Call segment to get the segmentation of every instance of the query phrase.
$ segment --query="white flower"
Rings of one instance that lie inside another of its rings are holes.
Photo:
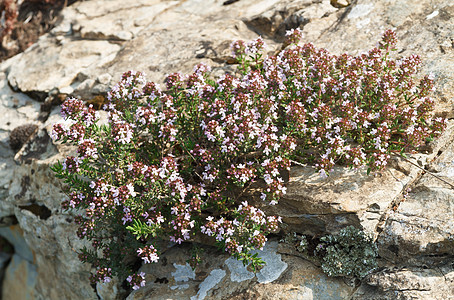
[[[325,178],[329,177],[328,176],[327,172],[323,169],[322,169],[319,171],[320,177]]]
[[[135,197],[136,196],[136,192],[134,191],[134,187],[132,183],[130,183],[125,187],[127,187],[129,192],[132,197]]]

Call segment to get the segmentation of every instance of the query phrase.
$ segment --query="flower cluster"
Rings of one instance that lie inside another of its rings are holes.
[[[224,247],[226,251],[233,255],[241,253],[254,248],[262,248],[267,240],[266,235],[268,233],[277,231],[278,225],[281,221],[280,217],[270,216],[266,216],[264,212],[244,201],[235,211],[235,218],[232,220],[221,218],[215,221],[211,215],[205,219],[208,221],[205,225],[201,227],[201,232],[210,236],[214,236],[219,243]],[[244,249],[245,246],[250,248],[248,249]]]
[[[314,156],[307,156],[307,153],[316,153],[315,163],[322,176],[327,174],[335,164],[345,164],[355,167],[366,165],[372,170],[380,170],[385,167],[392,153],[408,152],[425,143],[427,138],[432,138],[440,134],[446,124],[446,120],[441,118],[431,119],[433,100],[427,96],[433,89],[433,78],[427,75],[417,84],[413,78],[421,63],[420,58],[416,55],[396,60],[390,59],[390,52],[395,49],[397,40],[394,32],[386,31],[378,47],[356,57],[345,54],[338,56],[332,55],[323,49],[316,49],[312,44],[296,45],[302,35],[297,29],[288,33],[287,43],[289,46],[278,54],[264,59],[262,73],[268,85],[268,97],[278,99],[278,103],[285,111],[286,125],[281,131],[298,140],[297,157],[309,157],[305,160],[312,160]]]
[[[132,287],[135,290],[139,289],[141,287],[145,286],[146,281],[145,280],[145,273],[143,272],[138,273],[140,274],[133,274],[127,277],[127,279],[126,279],[128,282]]]
[[[137,251],[138,255],[144,262],[145,263],[157,262],[159,258],[157,254],[157,250],[151,245],[147,246],[142,247],[144,248],[139,248]]]
[[[61,108],[66,123],[54,125],[53,138],[78,146],[78,157],[69,157],[52,169],[70,185],[68,198],[63,204],[64,209],[83,209],[84,213],[77,216],[78,236],[90,240],[93,249],[83,248],[80,255],[82,261],[91,263],[98,270],[94,278],[105,282],[106,270],[127,280],[134,289],[144,285],[144,275],[134,268],[134,261],[149,263],[158,262],[159,255],[158,241],[164,239],[178,244],[193,239],[196,234],[207,235],[229,254],[255,266],[260,260],[248,252],[264,246],[267,234],[278,230],[280,218],[266,215],[258,206],[275,205],[286,192],[284,175],[293,162],[311,163],[326,177],[336,163],[358,168],[366,165],[372,170],[380,170],[385,167],[391,154],[414,150],[429,138],[437,136],[444,128],[446,120],[440,118],[430,119],[434,103],[428,96],[433,87],[433,79],[427,75],[418,85],[413,78],[420,62],[417,56],[396,60],[390,59],[390,52],[395,46],[395,34],[390,31],[386,32],[379,47],[357,57],[346,55],[335,56],[310,44],[296,45],[302,33],[294,29],[288,36],[288,46],[275,56],[262,57],[263,40],[233,43],[232,48],[243,75],[237,77],[227,74],[215,79],[209,77],[210,68],[202,64],[195,67],[192,75],[170,74],[165,81],[166,90],[161,90],[158,84],[147,82],[143,73],[131,71],[124,74],[119,82],[108,94],[109,103],[104,108],[108,114],[108,125],[97,126],[97,112],[78,99],[68,99]]]
[[[112,277],[112,273],[110,268],[99,268],[96,272],[96,274],[92,276],[91,280],[89,280],[93,283],[100,282],[107,283],[111,281]]]

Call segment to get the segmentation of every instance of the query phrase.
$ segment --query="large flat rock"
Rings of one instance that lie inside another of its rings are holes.
[[[36,91],[48,93],[52,90],[60,90],[71,85],[77,78],[78,74],[89,68],[104,64],[114,59],[116,54],[119,50],[120,46],[104,40],[96,40],[92,41],[76,40],[71,41],[62,44],[58,44],[56,39],[50,36],[44,36],[39,42],[22,53],[12,58],[7,62],[12,63],[6,71],[8,74],[8,80],[13,87],[24,92]]]
[[[425,256],[454,256],[454,188],[454,157],[453,144],[449,144],[442,154],[430,165],[429,170],[447,183],[429,174],[424,174],[397,209],[391,213],[379,238],[381,256],[397,262],[403,259],[408,261],[426,259]]]
[[[241,0],[225,6],[221,0],[195,0],[175,1],[153,0],[78,1],[63,11],[61,23],[24,52],[0,64],[0,217],[17,219],[25,241],[34,254],[34,262],[24,261],[16,253],[5,278],[9,287],[23,285],[25,278],[31,278],[29,286],[16,292],[44,299],[118,299],[125,296],[118,282],[93,288],[88,281],[90,267],[80,264],[74,251],[85,243],[77,239],[71,213],[61,212],[61,185],[52,176],[49,166],[72,150],[51,143],[47,136],[52,122],[60,120],[55,109],[45,124],[38,120],[41,103],[32,97],[58,93],[88,97],[106,92],[120,77],[123,72],[131,69],[146,72],[149,80],[161,83],[167,74],[180,71],[187,74],[196,63],[205,62],[212,66],[216,76],[236,68],[226,62],[231,61],[229,45],[235,39],[251,40],[262,33],[271,51],[277,49],[286,29],[299,26],[304,32],[303,42],[311,42],[332,52],[357,54],[374,47],[385,29],[395,28],[399,39],[397,57],[419,54],[423,60],[422,74],[432,72],[435,76],[437,114],[452,118],[454,98],[454,5],[451,0],[428,1],[393,0],[377,1],[358,0],[344,9],[333,8],[328,0]],[[357,171],[337,167],[328,179],[321,179],[312,168],[294,167],[291,171],[287,194],[278,205],[267,210],[282,216],[287,230],[313,235],[333,233],[350,224],[363,228],[378,237],[381,256],[396,264],[413,264],[412,269],[385,270],[368,279],[354,294],[355,299],[390,299],[394,297],[424,299],[443,299],[452,295],[452,270],[442,264],[439,271],[422,269],[421,264],[451,257],[453,253],[453,189],[402,159],[396,159],[384,173],[367,175],[364,170]],[[189,248],[172,246],[163,256],[158,265],[143,267],[150,282],[145,288],[129,295],[129,299],[190,298],[199,299],[240,298],[244,295],[251,299],[346,299],[356,290],[339,278],[329,278],[317,267],[298,257],[281,254],[267,248],[263,254],[274,267],[256,275],[228,260],[225,254],[210,252],[202,271],[191,272],[186,265]],[[410,160],[453,184],[452,126],[446,133],[423,154],[412,155]],[[38,134],[16,153],[9,146],[9,135],[13,129],[28,122],[39,125]],[[409,186],[411,191],[403,202],[403,195]]]

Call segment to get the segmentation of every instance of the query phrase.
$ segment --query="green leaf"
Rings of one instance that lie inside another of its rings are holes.
[[[127,226],[126,229],[130,231],[133,235],[135,235],[137,240],[141,238],[142,237],[146,238],[151,234],[154,238],[156,235],[156,230],[158,226],[159,225],[151,226],[150,226],[144,223],[137,219],[132,220],[134,221],[132,226]]]

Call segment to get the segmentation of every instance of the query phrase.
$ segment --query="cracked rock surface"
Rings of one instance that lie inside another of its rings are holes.
[[[237,1],[203,0],[92,0],[76,2],[62,11],[59,24],[25,51],[0,63],[0,234],[14,246],[15,253],[4,267],[2,299],[312,299],[450,299],[454,296],[454,174],[454,3],[450,0],[331,1],[327,0],[241,0]],[[49,166],[75,150],[63,145],[54,145],[49,137],[52,123],[60,121],[58,104],[67,96],[76,96],[90,101],[105,94],[126,70],[144,71],[148,80],[162,83],[167,73],[179,72],[188,73],[196,63],[204,62],[212,66],[214,76],[233,70],[229,45],[234,39],[250,40],[262,34],[271,52],[279,48],[285,31],[297,27],[302,28],[304,40],[339,55],[344,52],[357,54],[372,48],[385,29],[394,28],[399,39],[397,55],[419,54],[423,63],[421,74],[434,73],[436,113],[449,119],[447,131],[423,153],[412,155],[406,160],[395,158],[383,174],[367,176],[366,172],[337,168],[328,179],[322,180],[311,168],[295,167],[291,170],[287,194],[278,205],[267,210],[282,217],[287,231],[316,236],[337,232],[350,224],[363,228],[376,238],[380,256],[380,268],[360,282],[326,276],[318,266],[277,246],[277,239],[272,239],[262,253],[273,267],[255,275],[208,246],[203,267],[190,273],[186,266],[190,250],[187,245],[169,247],[152,266],[142,266],[148,283],[144,288],[129,294],[115,281],[93,287],[89,282],[90,267],[79,262],[76,251],[86,243],[76,238],[73,214],[61,211],[61,183],[52,176]],[[12,130],[27,124],[37,127],[14,151],[10,146]]]

